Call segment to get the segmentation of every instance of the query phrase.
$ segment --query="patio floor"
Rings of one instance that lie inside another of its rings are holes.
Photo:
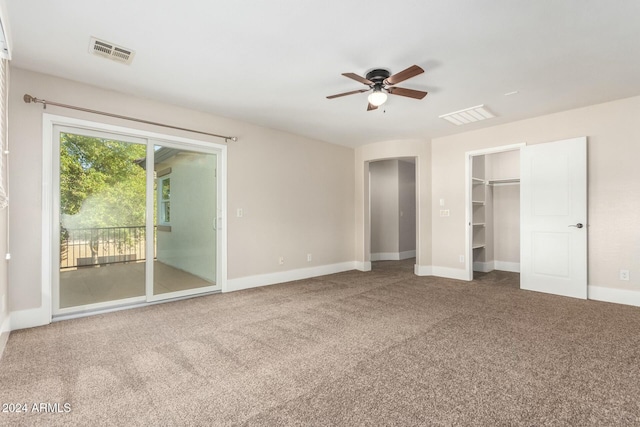
[[[60,276],[60,308],[66,308],[141,296],[145,296],[145,263],[141,262],[112,264],[102,266],[82,267],[73,270],[61,271]],[[159,294],[216,285],[215,284],[182,270],[170,266],[154,260],[154,294]]]

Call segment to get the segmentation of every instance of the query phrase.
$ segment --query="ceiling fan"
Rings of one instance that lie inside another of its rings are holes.
[[[367,73],[365,78],[353,73],[342,73],[342,75],[367,85],[368,89],[361,89],[329,96],[326,98],[331,99],[348,95],[367,92],[373,89],[373,91],[368,97],[369,105],[367,111],[375,110],[387,100],[387,93],[417,99],[423,99],[427,94],[427,92],[404,88],[396,87],[394,85],[424,72],[422,68],[416,65],[414,65],[406,69],[393,75],[386,69],[374,69]]]

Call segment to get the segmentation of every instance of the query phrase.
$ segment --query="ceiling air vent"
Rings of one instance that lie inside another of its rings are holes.
[[[103,40],[96,39],[95,37],[91,37],[89,49],[90,53],[117,61],[125,64],[129,64],[132,62],[135,52],[130,49],[125,48]]]
[[[439,117],[452,123],[458,126],[491,118],[496,116],[493,114],[484,107],[484,105],[480,105],[473,107],[469,108],[439,116]]]

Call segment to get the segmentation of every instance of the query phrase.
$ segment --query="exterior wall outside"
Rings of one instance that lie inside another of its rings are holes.
[[[189,153],[183,152],[165,162],[156,165],[156,172],[171,167],[170,181],[171,185],[170,204],[171,208],[170,231],[163,231],[161,227],[157,232],[157,260],[171,266],[187,272],[211,282],[216,282],[216,230],[213,225],[217,215],[217,187],[216,178],[217,160],[215,154]]]
[[[349,262],[354,261],[354,153],[353,149],[249,124],[178,106],[142,99],[39,73],[13,68],[9,102],[9,122],[12,163],[11,167],[12,197],[9,228],[12,238],[12,257],[9,280],[10,311],[41,308],[42,182],[42,106],[24,103],[22,98],[25,93],[48,100],[216,133],[237,136],[239,140],[228,144],[227,200],[228,274],[229,279]],[[48,105],[46,113],[78,118],[219,143],[219,139],[55,107]],[[245,216],[238,218],[235,214],[237,208],[243,208]],[[313,253],[313,261],[307,262],[307,253]],[[285,257],[284,265],[278,262],[280,256]]]
[[[637,119],[640,115],[640,96],[605,103],[435,139],[432,142],[433,169],[432,208],[435,213],[440,207],[434,202],[443,197],[450,203],[451,217],[433,217],[432,227],[433,241],[433,265],[457,270],[465,267],[458,261],[465,248],[465,185],[464,181],[465,153],[469,151],[518,143],[538,144],[587,135],[588,145],[588,262],[590,286],[640,291],[640,218],[637,214],[640,210],[640,169],[637,164],[640,153],[640,127]],[[627,269],[630,273],[630,281],[619,281],[619,269]]]

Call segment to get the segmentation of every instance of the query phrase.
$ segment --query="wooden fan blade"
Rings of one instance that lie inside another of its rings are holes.
[[[377,109],[379,107],[372,105],[370,102],[368,105],[367,111],[369,111]]]
[[[387,89],[388,93],[395,95],[403,96],[412,98],[417,99],[422,99],[429,93],[427,92],[397,87],[391,87]]]
[[[371,89],[359,89],[361,90],[356,90],[348,92],[338,94],[325,97],[328,99],[333,99],[339,97],[345,96],[353,94],[366,92],[370,90]]]
[[[384,82],[385,85],[394,85],[408,79],[420,74],[424,72],[422,68],[416,65],[410,67],[385,79]]]
[[[343,76],[350,78],[366,85],[373,85],[375,84],[371,81],[365,78],[353,73],[342,73]]]

